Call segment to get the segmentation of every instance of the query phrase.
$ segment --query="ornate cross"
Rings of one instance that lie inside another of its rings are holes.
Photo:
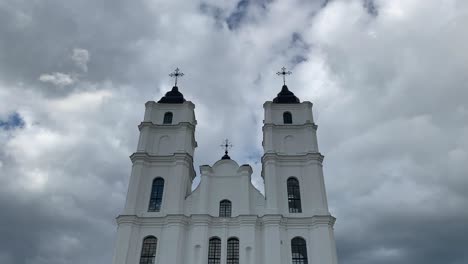
[[[177,86],[178,77],[180,77],[184,76],[184,73],[180,72],[178,71],[180,71],[179,68],[176,68],[174,72],[169,74],[169,76],[175,78],[175,85],[173,86]]]
[[[228,150],[232,148],[234,146],[228,141],[230,140],[226,139],[222,142],[224,143],[220,145],[220,147],[225,149],[225,153],[226,155],[228,154]]]
[[[283,67],[280,69],[283,71],[275,73],[278,75],[282,75],[283,77],[283,82],[285,86],[285,76],[288,75],[292,74],[292,72],[290,71],[286,71],[286,69],[287,68]]]

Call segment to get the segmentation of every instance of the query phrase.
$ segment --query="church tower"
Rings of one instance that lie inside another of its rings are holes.
[[[283,85],[281,91],[273,101],[264,102],[263,148],[264,152],[262,159],[262,171],[261,175],[265,184],[265,215],[280,215],[282,219],[287,219],[286,228],[290,223],[301,222],[312,227],[301,234],[301,238],[310,241],[308,247],[310,253],[309,262],[318,264],[331,263],[337,263],[336,256],[336,250],[333,233],[334,218],[329,214],[321,161],[325,158],[319,153],[316,132],[318,127],[314,122],[312,110],[312,103],[307,101],[302,102],[286,87],[285,76],[292,73],[283,68],[277,75],[283,75]],[[266,250],[270,249],[272,259],[280,257],[278,251],[271,245]],[[277,230],[277,234],[281,235],[281,230]]]
[[[185,198],[190,194],[195,172],[193,166],[193,159],[194,151],[197,146],[195,139],[195,132],[196,122],[193,103],[185,100],[177,85],[177,78],[183,75],[177,68],[172,75],[176,78],[175,86],[157,102],[151,101],[147,102],[143,121],[139,125],[140,134],[137,149],[130,157],[133,164],[126,201],[123,214],[118,217],[118,234],[114,264],[125,264],[136,263],[135,256],[139,255],[143,239],[154,238],[154,246],[166,253],[160,254],[159,263],[169,263],[182,264],[181,256],[178,248],[182,246],[184,229],[183,220]],[[158,236],[149,236],[141,239],[142,233],[148,228],[147,223],[158,224],[165,228],[156,229]],[[158,246],[157,237],[163,239],[168,242]],[[147,257],[148,262],[139,263],[154,263],[150,253]],[[165,222],[172,217],[173,222],[166,225]]]
[[[262,173],[265,185],[264,195],[251,184],[252,167],[248,164],[240,165],[228,155],[229,141],[225,141],[225,153],[212,165],[200,165],[200,184],[191,191],[192,180],[196,177],[192,159],[197,145],[195,138],[196,122],[193,103],[185,100],[177,85],[177,78],[183,75],[178,69],[170,75],[176,79],[174,87],[157,102],[147,101],[143,120],[139,126],[140,134],[137,149],[130,157],[133,163],[124,211],[117,218],[118,229],[113,264],[337,264],[333,227],[335,220],[328,211],[322,168],[323,157],[318,150],[316,129],[312,113],[312,103],[300,101],[287,87],[284,78],[288,73],[284,67],[278,74],[283,76],[284,85],[276,98],[264,104]]]

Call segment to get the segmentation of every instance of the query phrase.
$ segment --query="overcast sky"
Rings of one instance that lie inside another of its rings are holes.
[[[194,105],[197,119],[195,165],[212,164],[222,156],[221,140],[228,137],[235,146],[229,155],[241,164],[248,163],[254,167],[253,183],[263,191],[260,168],[263,110],[263,101],[272,100],[281,89],[282,81],[275,73],[284,65],[294,73],[287,80],[289,88],[301,99],[313,102],[321,153],[325,155],[324,172],[331,213],[337,217],[335,232],[340,264],[468,264],[468,0],[336,0],[332,1],[268,0],[185,0],[158,1],[154,0],[0,0],[0,264],[111,264],[116,232],[115,218],[123,209],[131,166],[128,156],[135,151],[145,102],[158,99],[173,86],[169,73],[178,66],[186,75],[179,81],[180,90]]]

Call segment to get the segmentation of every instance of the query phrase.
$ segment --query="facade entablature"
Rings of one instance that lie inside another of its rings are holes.
[[[275,225],[285,227],[314,227],[323,225],[327,225],[333,227],[337,219],[329,214],[325,215],[315,215],[310,217],[294,218],[290,218],[279,215],[266,215],[262,216],[252,215],[240,215],[235,217],[225,218],[214,217],[206,214],[198,214],[189,216],[185,215],[169,215],[162,217],[141,217],[134,215],[121,215],[117,217],[117,223],[120,224],[125,223],[146,226],[163,227],[169,224],[188,225],[208,225],[211,227],[217,227],[230,226],[234,227],[239,226],[246,226],[250,225],[261,226]]]

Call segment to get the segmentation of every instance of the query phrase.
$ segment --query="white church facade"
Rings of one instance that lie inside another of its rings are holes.
[[[335,219],[328,210],[322,167],[323,156],[319,153],[316,134],[317,126],[313,121],[312,102],[302,102],[284,85],[275,100],[264,102],[262,177],[264,181],[265,196],[251,184],[252,167],[248,164],[240,165],[229,157],[228,153],[211,166],[207,165],[200,166],[200,182],[194,191],[190,190],[196,174],[193,164],[193,158],[196,146],[195,131],[197,123],[192,102],[186,101],[176,85],[159,102],[150,101],[146,103],[144,119],[139,126],[140,136],[136,152],[131,155],[132,168],[126,202],[122,214],[117,217],[118,230],[113,264],[321,264],[337,264],[336,248],[333,231]]]

